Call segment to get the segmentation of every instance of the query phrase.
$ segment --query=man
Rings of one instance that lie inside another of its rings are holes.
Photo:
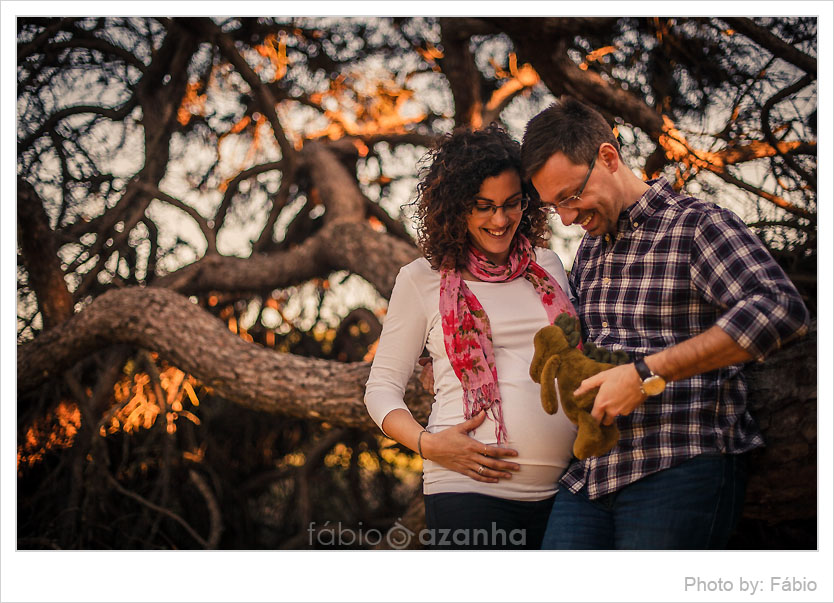
[[[616,422],[622,436],[608,455],[573,462],[561,479],[543,548],[613,549],[724,548],[740,514],[744,496],[745,477],[742,453],[765,444],[747,408],[742,363],[759,359],[807,331],[809,314],[793,285],[760,242],[733,212],[675,191],[664,178],[643,182],[624,165],[612,129],[598,112],[568,97],[534,117],[527,125],[522,146],[522,167],[544,203],[555,209],[564,225],[579,224],[585,231],[570,274],[570,285],[577,297],[584,338],[604,348],[626,350],[636,362],[614,368],[585,380],[575,394],[599,388],[591,415],[604,424]]]

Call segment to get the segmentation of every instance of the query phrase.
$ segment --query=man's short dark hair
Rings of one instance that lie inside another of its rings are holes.
[[[527,180],[542,168],[551,156],[558,152],[562,153],[574,164],[589,164],[598,151],[601,144],[607,141],[619,150],[619,145],[611,127],[600,113],[594,109],[569,96],[563,96],[560,100],[542,111],[528,122],[523,138],[521,156],[523,175]]]

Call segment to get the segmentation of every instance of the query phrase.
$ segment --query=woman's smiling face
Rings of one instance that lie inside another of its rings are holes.
[[[511,244],[522,217],[522,212],[507,212],[502,208],[505,204],[520,200],[523,194],[520,177],[516,170],[508,170],[496,176],[485,178],[476,196],[476,206],[491,204],[499,209],[493,213],[489,212],[481,216],[475,208],[467,214],[467,227],[471,244],[484,254],[491,261],[497,265],[504,265],[507,261]]]

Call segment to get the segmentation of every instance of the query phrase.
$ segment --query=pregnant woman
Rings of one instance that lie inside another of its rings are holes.
[[[575,428],[562,413],[547,415],[540,404],[539,387],[529,377],[534,334],[562,312],[575,313],[570,301],[565,270],[557,255],[545,247],[548,217],[541,205],[525,195],[520,176],[520,146],[497,126],[478,131],[459,130],[447,136],[428,154],[418,187],[417,210],[418,237],[423,257],[403,267],[398,274],[367,386],[365,400],[370,415],[387,436],[422,454],[426,522],[436,548],[539,548],[559,478],[570,460]],[[426,428],[415,421],[403,400],[406,385],[424,348],[432,357],[435,398]]]

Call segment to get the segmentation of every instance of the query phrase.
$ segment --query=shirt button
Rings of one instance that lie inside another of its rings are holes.
[[[604,328],[608,328],[608,324],[607,321],[603,321],[605,322],[602,322],[602,327]]]
[[[604,277],[602,280],[603,284],[606,285],[610,284],[610,280],[612,280],[608,277]]]
[[[632,223],[633,227],[636,228],[640,225],[636,221]]]

